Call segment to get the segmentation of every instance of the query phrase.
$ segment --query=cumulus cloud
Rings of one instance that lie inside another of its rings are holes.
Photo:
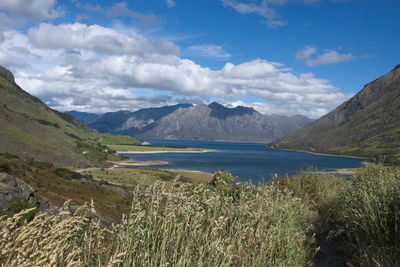
[[[213,44],[203,44],[201,45],[197,45],[188,47],[186,53],[186,54],[190,55],[203,57],[216,59],[219,60],[226,60],[230,58],[231,58],[231,54],[224,50],[225,49],[221,46]]]
[[[296,54],[296,58],[305,62],[306,65],[311,66],[316,66],[326,64],[334,64],[353,60],[355,58],[351,53],[343,54],[340,53],[334,50],[325,50],[324,53],[318,55],[317,52],[317,48],[316,48],[312,46],[308,46],[303,49],[299,50]]]
[[[37,46],[41,48],[56,49],[84,49],[100,53],[109,54],[141,54],[150,53],[173,54],[179,53],[179,48],[173,43],[166,41],[162,41],[152,44],[144,37],[133,31],[128,35],[120,33],[113,29],[97,25],[87,25],[79,23],[55,25],[43,23],[37,28],[31,28],[28,33],[30,40]]]
[[[171,42],[163,43],[159,41],[156,44],[138,33],[129,35],[110,28],[94,25],[86,25],[77,23],[57,25],[42,24],[29,31],[29,36],[16,32],[4,32],[5,40],[0,46],[0,63],[7,61],[9,66],[21,62],[31,65],[29,69],[20,66],[16,67],[16,80],[27,91],[39,97],[54,108],[62,110],[71,109],[94,112],[102,112],[126,109],[131,110],[156,104],[172,104],[184,99],[207,100],[219,99],[233,103],[245,97],[255,98],[261,100],[253,103],[262,111],[269,113],[290,114],[299,113],[315,117],[319,117],[348,98],[327,80],[318,78],[309,73],[297,74],[282,64],[260,59],[251,60],[240,64],[226,63],[221,69],[213,70],[202,66],[191,60],[183,58],[174,53],[164,53],[168,46],[176,46]],[[147,97],[140,94],[141,90],[151,90],[151,95]]]
[[[169,8],[171,8],[175,6],[175,0],[166,0],[166,3]]]
[[[253,96],[266,101],[269,108],[263,109],[272,113],[293,114],[298,112],[315,117],[321,115],[348,98],[326,80],[319,79],[310,74],[295,75],[294,73],[287,71],[278,64],[262,60],[256,60],[236,65],[229,63],[219,70],[214,71],[200,66],[192,61],[172,55],[142,57],[134,56],[112,56],[108,58],[96,61],[85,61],[75,62],[74,66],[59,67],[21,81],[31,91],[44,98],[51,96],[54,103],[58,100],[60,106],[65,105],[65,99],[71,99],[66,107],[70,107],[74,103],[73,99],[87,96],[87,106],[96,106],[99,110],[112,109],[124,109],[134,97],[122,99],[121,97],[129,96],[131,88],[151,88],[155,90],[168,92],[176,96],[218,97],[225,99],[236,99],[243,96]],[[83,108],[78,106],[73,109]]]
[[[4,10],[9,17],[14,19],[17,18],[30,20],[34,22],[39,22],[46,19],[53,19],[59,17],[63,15],[63,11],[55,8],[56,4],[56,0],[41,0],[29,1],[29,3],[25,0],[8,0],[4,1],[0,1],[0,10]]]

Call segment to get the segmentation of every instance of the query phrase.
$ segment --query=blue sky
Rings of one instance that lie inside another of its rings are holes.
[[[13,70],[18,83],[26,90],[40,98],[52,107],[63,111],[72,109],[91,112],[103,112],[121,110],[134,110],[147,107],[174,104],[180,102],[205,103],[217,101],[230,106],[246,105],[268,114],[302,114],[316,118],[328,112],[359,91],[363,85],[390,71],[395,65],[400,64],[400,41],[398,13],[400,9],[400,0],[200,0],[142,0],[121,2],[78,0],[33,0],[30,6],[23,0],[0,1],[0,64]]]

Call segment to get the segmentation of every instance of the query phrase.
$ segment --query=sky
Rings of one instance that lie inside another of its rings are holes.
[[[400,0],[139,0],[133,1],[71,0],[0,0],[0,65],[12,70],[19,85],[28,92],[38,97],[51,107],[61,111],[74,110],[97,113],[124,110],[134,111],[143,108],[185,103],[209,103],[215,101],[231,107],[241,105],[253,107],[261,113],[289,115],[300,114],[315,118],[322,116],[348,99],[362,89],[364,85],[392,70],[400,61]]]

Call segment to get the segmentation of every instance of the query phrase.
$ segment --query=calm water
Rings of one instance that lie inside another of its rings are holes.
[[[239,181],[251,181],[255,183],[262,181],[268,181],[275,173],[280,176],[296,174],[315,166],[319,170],[333,170],[339,168],[351,168],[360,167],[363,159],[344,157],[315,155],[308,153],[292,151],[278,150],[267,148],[265,144],[259,143],[243,143],[221,142],[197,141],[154,140],[145,140],[154,145],[163,146],[192,147],[218,150],[217,152],[197,153],[170,153],[148,154],[124,154],[137,161],[160,160],[169,162],[169,165],[158,165],[148,166],[151,168],[163,168],[195,170],[209,172],[213,172],[217,170],[228,171],[234,175],[239,177]]]

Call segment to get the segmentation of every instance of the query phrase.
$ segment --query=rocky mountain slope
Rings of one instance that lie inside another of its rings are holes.
[[[105,140],[113,142],[115,137],[98,133],[87,126],[77,121],[67,114],[61,113],[50,108],[37,98],[27,93],[15,83],[13,74],[7,69],[0,66],[0,152],[8,152],[24,158],[30,157],[38,160],[51,162],[58,165],[69,166],[83,166],[97,164],[103,161],[108,157],[109,151],[102,141]],[[124,143],[129,139],[133,143],[136,141],[129,138],[124,137]]]
[[[398,162],[400,159],[400,65],[397,65],[391,72],[368,84],[356,95],[338,107],[334,110],[308,126],[292,135],[282,139],[271,145],[278,148],[283,148],[298,149],[317,152],[361,156],[371,158],[378,161],[393,162]]]
[[[89,123],[91,127],[100,131],[121,134],[128,134],[140,138],[187,140],[251,141],[260,141],[267,142],[272,141],[287,135],[314,121],[306,117],[298,115],[292,116],[269,115],[264,115],[251,108],[241,106],[234,108],[229,108],[215,102],[208,105],[200,104],[195,106],[188,104],[178,104],[178,105],[144,109],[134,112],[122,111],[104,114]],[[79,119],[79,114],[69,113]]]
[[[143,132],[152,127],[153,123],[170,114],[176,110],[180,108],[186,108],[192,106],[191,104],[177,104],[179,105],[166,106],[162,107],[141,109],[135,112],[125,111],[112,112],[103,114],[91,121],[88,125],[93,128],[101,132],[119,134],[138,135]],[[75,114],[69,113],[71,115],[75,117]]]
[[[141,134],[141,137],[152,138],[188,140],[208,140],[231,141],[261,141],[268,142],[287,135],[309,124],[312,120],[303,116],[292,116],[264,115],[251,108],[244,107],[228,108],[214,102],[209,105],[200,104],[193,107],[179,109],[158,121],[152,128]]]

